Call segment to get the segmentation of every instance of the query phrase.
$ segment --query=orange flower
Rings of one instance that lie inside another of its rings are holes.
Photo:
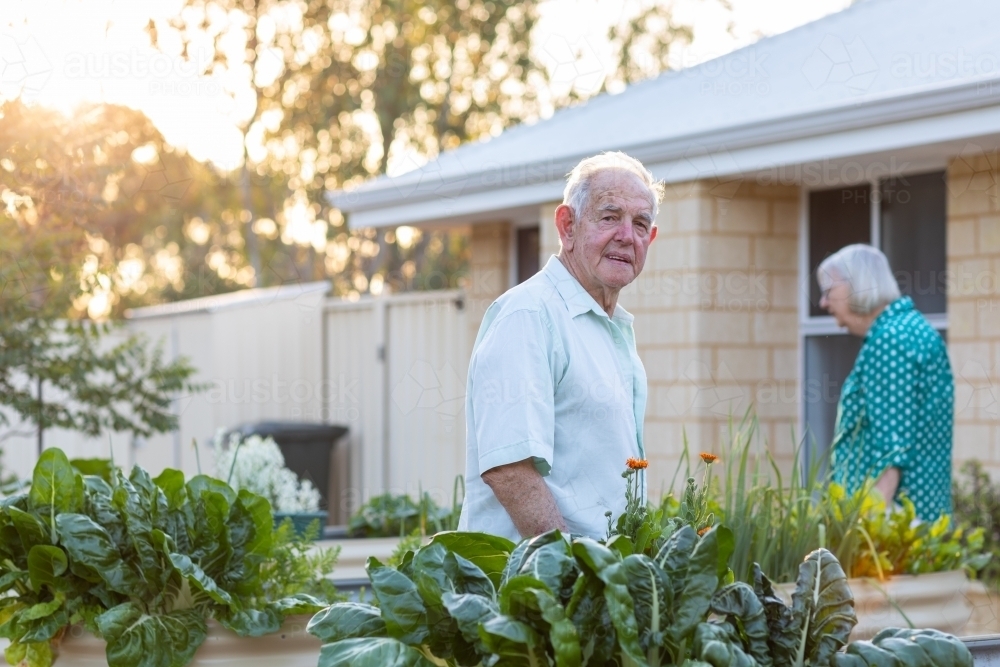
[[[719,458],[718,456],[710,453],[702,452],[700,455],[701,459],[708,464],[711,464],[717,461]]]
[[[705,526],[697,531],[698,536],[702,536],[706,533],[711,529],[711,526]]]
[[[648,466],[648,461],[644,459],[630,458],[627,459],[626,464],[628,468],[633,470],[646,469]]]

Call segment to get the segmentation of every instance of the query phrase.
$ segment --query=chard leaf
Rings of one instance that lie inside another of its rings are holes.
[[[221,480],[205,475],[196,475],[189,480],[186,485],[187,492],[190,498],[199,498],[206,493],[213,493],[221,495],[224,498],[227,508],[231,506],[236,502],[237,494],[230,486]]]
[[[32,510],[49,513],[51,517],[62,512],[80,512],[83,507],[83,480],[81,475],[75,471],[64,452],[57,448],[51,448],[43,451],[33,471],[32,484],[29,493],[29,506]]]
[[[241,489],[233,510],[241,517],[246,516],[249,522],[250,529],[238,539],[234,534],[233,539],[234,549],[238,543],[245,555],[263,559],[269,554],[272,544],[273,517],[269,501],[263,497],[245,490]]]
[[[449,551],[445,557],[443,565],[445,573],[454,586],[455,592],[481,595],[493,599],[496,594],[492,580],[474,563],[460,555]]]
[[[528,575],[543,582],[553,594],[568,597],[579,571],[573,558],[570,546],[563,538],[540,546],[530,552],[524,560],[517,573],[524,575]]]
[[[29,576],[27,571],[22,570],[13,570],[15,571],[10,571],[0,576],[0,595],[16,585],[20,581]],[[2,615],[0,615],[0,619],[2,619]]]
[[[360,638],[356,639],[348,639],[324,645],[321,650],[318,667],[435,667],[435,663],[431,662],[418,650],[393,638]]]
[[[550,589],[542,582],[528,575],[517,575],[504,583],[498,594],[499,608],[501,613],[516,619],[525,621],[534,626],[534,620],[542,618],[533,591],[540,590],[551,593]]]
[[[314,614],[327,607],[327,604],[308,594],[300,593],[295,595],[286,597],[273,602],[269,606],[277,612],[282,618],[291,615]]]
[[[6,661],[8,665],[21,665],[27,656],[27,646],[24,644],[17,641],[14,641],[5,648],[4,655]]]
[[[73,468],[81,474],[85,476],[92,476],[102,480],[107,483],[111,482],[115,468],[110,459],[96,458],[82,459],[84,458],[74,458],[69,461]]]
[[[30,619],[23,617],[19,620],[22,633],[19,640],[24,643],[47,642],[55,637],[60,630],[69,624],[69,618],[65,609],[58,609],[38,618]],[[50,611],[52,605],[37,605],[33,606],[36,615]]]
[[[500,587],[500,578],[508,559],[515,547],[514,543],[504,538],[483,533],[451,531],[437,533],[431,540],[431,544],[440,544],[450,551],[470,561],[480,568],[491,580],[495,588]]]
[[[624,565],[618,554],[588,538],[584,538],[573,541],[573,553],[604,585],[603,592],[609,614],[615,629],[618,643],[623,653],[636,662],[642,665],[645,661],[638,639],[638,625],[636,621],[633,602],[628,589],[628,579]]]
[[[43,584],[55,589],[61,588],[62,581],[60,579],[69,567],[65,552],[59,547],[48,545],[36,545],[28,552],[27,563],[32,587],[37,593],[42,590]]]
[[[739,639],[730,625],[726,624],[722,625],[706,622],[702,622],[697,627],[693,635],[692,652],[695,658],[715,667],[755,667],[755,662],[742,649]]]
[[[88,517],[80,514],[67,513],[56,516],[56,527],[61,543],[74,563],[78,562],[92,570],[100,577],[111,590],[126,595],[142,596],[144,587],[136,574],[123,559],[107,531]]]
[[[96,618],[96,622],[102,636],[107,643],[106,655],[109,667],[185,667],[192,659],[196,651],[205,640],[208,631],[201,611],[192,609],[153,615],[145,614],[137,603],[127,602],[110,609]]]
[[[671,581],[674,588],[674,599],[679,596],[683,587],[684,578],[690,561],[690,557],[698,540],[697,532],[689,525],[685,524],[680,528],[673,532],[663,545],[654,560],[666,573]]]
[[[566,616],[564,607],[549,593],[540,589],[533,589],[534,594],[543,619],[549,624],[549,639],[555,655],[556,667],[579,667],[581,663],[581,650],[580,641],[575,626]]]
[[[591,572],[585,570],[575,583],[566,610],[581,639],[582,658],[585,664],[602,665],[613,660],[616,643],[616,635],[603,594],[603,583]]]
[[[6,510],[19,537],[24,553],[30,553],[30,549],[37,545],[51,544],[53,541],[46,525],[35,515],[21,510],[15,507],[11,507]]]
[[[386,627],[378,608],[362,603],[346,602],[332,605],[313,616],[307,626],[307,631],[327,643],[338,642],[344,639],[370,637],[385,637]]]
[[[793,665],[795,661],[799,642],[800,626],[796,624],[791,608],[786,605],[782,599],[775,594],[771,582],[763,573],[758,564],[754,563],[753,567],[754,581],[754,593],[763,606],[769,633],[768,645],[774,664],[782,667]]]
[[[228,606],[234,603],[229,593],[219,587],[213,578],[208,575],[199,565],[193,562],[189,556],[183,554],[171,553],[170,560],[176,571],[190,583],[192,587],[205,593],[216,603]]]
[[[672,622],[673,590],[668,575],[650,558],[644,555],[635,554],[625,558],[623,564],[628,582],[628,589],[633,601],[641,648],[649,656],[651,651],[660,656],[663,646],[664,631]]]
[[[499,657],[498,664],[541,666],[547,664],[544,641],[540,635],[528,625],[504,615],[498,615],[487,620],[479,626],[479,633],[483,644],[489,652]]]
[[[425,605],[430,606],[441,606],[441,598],[444,592],[454,592],[454,585],[449,579],[445,571],[444,562],[448,552],[441,544],[430,544],[417,550],[413,558],[413,580]]]
[[[374,557],[368,557],[366,568],[375,595],[378,600],[389,635],[407,644],[416,645],[425,641],[429,637],[427,611],[415,583],[405,575],[392,568],[386,567]]]
[[[684,567],[678,555],[672,562],[679,566],[677,570],[683,573],[680,585],[680,594],[675,598],[674,621],[666,631],[667,635],[675,645],[679,645],[688,639],[699,623],[703,621],[709,609],[712,597],[719,584],[719,572],[720,546],[718,540],[719,535],[725,533],[717,528],[710,530],[697,541]],[[675,591],[678,584],[674,581]],[[679,533],[686,532],[682,529]]]
[[[909,629],[889,628],[881,631],[870,641],[858,641],[848,644],[846,652],[835,654],[830,664],[834,667],[874,667],[904,665],[908,667],[937,667],[941,666],[972,667],[974,662],[971,654],[964,642],[954,636],[932,629]]]
[[[51,616],[54,613],[62,606],[64,599],[55,599],[47,602],[35,604],[23,610],[19,616],[19,622],[33,621]]]
[[[5,650],[5,658],[9,665],[27,665],[27,667],[50,667],[53,663],[53,655],[49,641],[23,643],[19,642],[12,642]]]
[[[750,586],[742,582],[736,582],[720,589],[712,596],[710,612],[726,617],[728,622],[739,637],[744,646],[760,667],[770,667],[773,662],[768,642],[769,630],[764,608],[754,591]]]
[[[828,550],[820,548],[810,553],[800,566],[795,590],[792,596],[792,613],[798,637],[796,664],[804,664],[805,659],[814,665],[827,665],[836,651],[846,644],[851,631],[857,622],[854,607],[854,600],[844,572],[836,558]]]
[[[429,633],[427,643],[430,650],[438,657],[446,660],[454,657],[458,654],[472,653],[473,649],[463,640],[456,621],[448,614],[442,603],[443,593],[456,591],[455,582],[448,576],[446,565],[449,556],[456,558],[440,544],[431,544],[419,549],[413,557],[411,569],[418,592],[426,608],[426,625]]]
[[[485,597],[473,594],[463,594],[445,593],[442,598],[442,602],[450,615],[456,622],[463,638],[477,647],[484,653],[488,653],[479,633],[479,625],[490,619],[499,615],[499,610],[494,601]]]
[[[500,587],[509,579],[518,575],[529,556],[536,550],[546,545],[562,540],[561,533],[557,530],[552,530],[520,542],[514,547],[502,569]]]
[[[237,500],[232,506],[227,523],[232,554],[227,571],[221,584],[226,588],[239,596],[252,595],[259,585],[260,577],[260,567],[270,550],[273,521],[269,502],[262,497],[244,490],[240,490]]]
[[[211,490],[204,490],[197,494],[190,492],[191,484],[189,481],[189,492],[192,498],[189,508],[187,531],[191,550],[185,550],[207,575],[217,581],[224,576],[232,558],[233,553],[228,526],[231,506],[225,495]],[[230,495],[236,496],[230,489]]]
[[[151,534],[153,529],[150,503],[148,498],[117,470],[118,479],[112,494],[111,504],[118,512],[126,528],[124,542],[128,545],[133,564],[137,566],[138,573],[148,588],[147,599],[151,599],[161,589],[165,579],[159,551],[153,546]]]
[[[217,618],[223,625],[241,636],[258,637],[271,633],[277,632],[281,626],[282,618],[276,610],[269,607],[261,610],[257,609],[238,609],[231,607],[217,613]]]
[[[181,471],[173,469],[166,469],[152,481],[161,489],[164,494],[168,505],[168,509],[175,510],[182,508],[187,500],[187,490],[184,480],[184,475]]]

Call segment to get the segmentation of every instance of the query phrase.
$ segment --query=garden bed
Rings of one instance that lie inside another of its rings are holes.
[[[321,645],[320,640],[305,631],[310,616],[296,616],[286,619],[279,632],[261,637],[240,637],[213,620],[208,621],[208,635],[187,667],[271,667],[278,665],[285,667],[315,667],[318,662]],[[108,663],[106,655],[106,643],[88,632],[80,626],[71,626],[60,644],[59,655],[54,667],[106,667]]]
[[[858,622],[851,634],[851,640],[869,639],[885,627],[907,627],[909,623],[918,628],[933,628],[961,637],[1000,635],[1000,602],[995,594],[991,595],[982,582],[970,580],[963,570],[916,575],[896,575],[883,582],[868,578],[855,578],[847,580],[853,594]],[[777,591],[786,601],[790,601],[794,584],[782,584],[775,587]]]

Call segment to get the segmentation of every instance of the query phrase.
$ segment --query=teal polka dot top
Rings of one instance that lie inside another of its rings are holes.
[[[895,500],[904,493],[914,504],[918,518],[929,521],[935,520],[943,513],[951,514],[951,461],[954,391],[953,378],[944,341],[914,306],[910,297],[903,297],[888,305],[876,319],[865,337],[854,366],[844,383],[838,408],[832,454],[833,479],[853,494],[868,477],[876,478],[889,466],[900,468],[901,477]]]

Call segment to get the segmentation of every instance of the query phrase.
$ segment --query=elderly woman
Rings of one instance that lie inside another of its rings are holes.
[[[946,348],[940,335],[915,308],[910,297],[902,297],[885,255],[872,246],[862,244],[847,246],[825,260],[816,271],[822,294],[820,305],[834,316],[839,324],[864,340],[853,368],[842,387],[832,449],[833,479],[853,493],[870,477],[888,502],[905,494],[914,504],[918,518],[933,521],[943,513],[951,513],[951,459],[954,385]]]

